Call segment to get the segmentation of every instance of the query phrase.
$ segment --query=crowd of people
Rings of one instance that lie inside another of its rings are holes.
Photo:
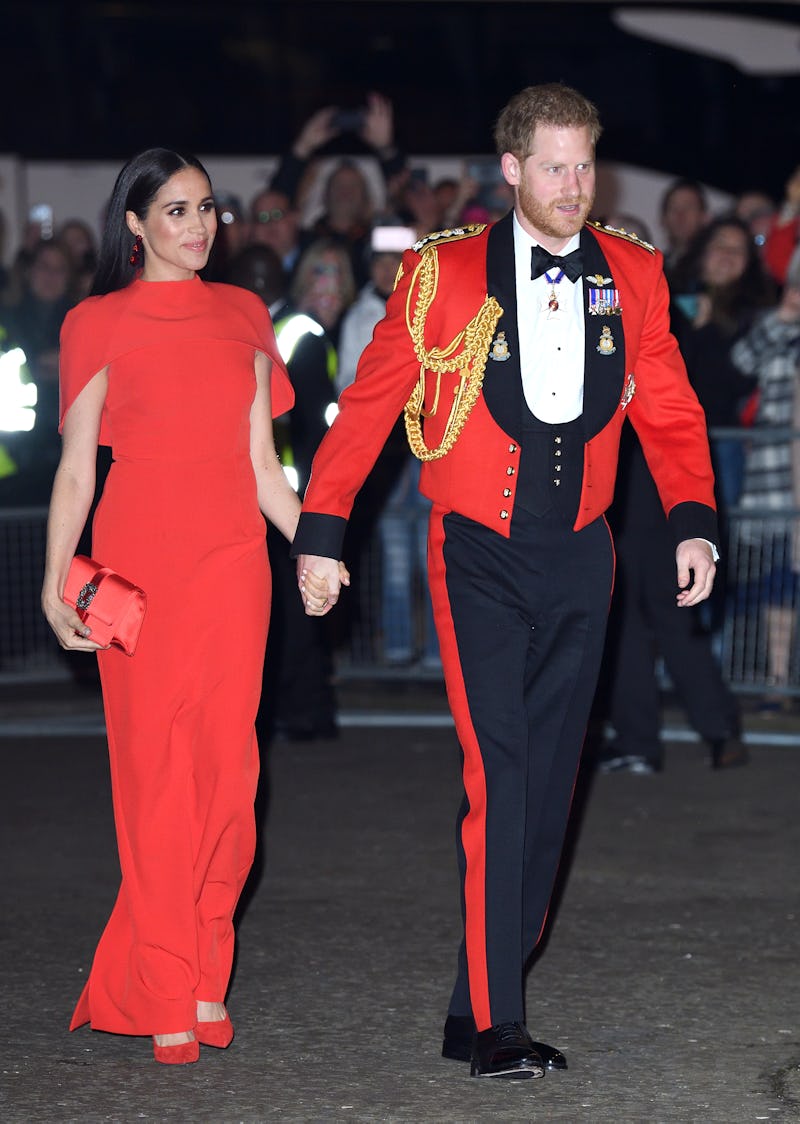
[[[203,277],[238,284],[260,295],[280,325],[279,340],[298,393],[295,409],[277,426],[282,458],[302,496],[315,451],[330,422],[332,404],[354,377],[358,360],[385,308],[404,247],[433,232],[465,223],[493,222],[507,212],[514,198],[494,159],[468,163],[461,177],[432,181],[397,147],[390,101],[373,93],[357,115],[328,106],[309,117],[272,176],[247,206],[229,193],[217,192],[218,233]],[[728,511],[765,499],[764,475],[758,462],[777,455],[758,433],[764,425],[776,425],[773,368],[793,372],[797,365],[797,260],[790,266],[800,235],[800,168],[790,175],[781,201],[755,189],[742,192],[725,214],[711,214],[703,185],[687,178],[673,180],[660,204],[661,238],[652,238],[644,223],[629,215],[605,215],[602,220],[664,244],[665,270],[671,293],[671,321],[712,434],[712,450],[724,538],[728,536]],[[46,504],[60,450],[56,429],[59,331],[66,312],[90,290],[97,261],[96,239],[87,225],[73,218],[52,229],[45,218],[28,224],[14,262],[3,271],[0,318],[4,347],[21,346],[38,393],[37,418],[33,432],[0,435],[0,495],[7,504]],[[366,542],[376,541],[380,618],[372,621],[371,657],[390,665],[439,667],[439,657],[423,572],[425,502],[416,491],[419,463],[409,454],[400,422],[364,491],[352,522],[348,546],[356,568]],[[766,705],[777,710],[790,704],[780,690],[790,684],[793,635],[794,552],[786,549],[784,561],[768,567],[783,578],[760,581],[770,606],[763,619],[773,692]],[[319,707],[300,716],[273,716],[290,736],[310,736],[336,727],[329,671],[320,670]],[[701,624],[719,640],[727,596],[759,598],[730,588],[722,579]],[[330,143],[345,137],[362,156],[371,156],[375,177],[365,175],[363,159],[329,156]],[[614,759],[631,759],[633,768],[650,767],[655,750],[622,743]],[[319,627],[313,665],[329,669],[329,630]],[[767,502],[779,495],[791,506],[796,497],[789,467]],[[785,386],[781,422],[791,424],[794,394]],[[767,355],[762,335],[771,322],[781,327]],[[740,436],[744,426],[752,428],[752,442]],[[747,550],[755,552],[752,522]],[[785,458],[791,459],[792,443],[786,440]]]

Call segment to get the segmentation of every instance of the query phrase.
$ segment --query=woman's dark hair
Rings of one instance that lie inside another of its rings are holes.
[[[691,274],[702,287],[703,258],[709,245],[720,230],[735,229],[740,232],[747,252],[746,262],[742,275],[736,280],[709,292],[711,299],[711,319],[727,337],[736,338],[746,330],[759,310],[770,307],[775,303],[776,295],[775,286],[762,264],[758,249],[747,224],[733,214],[724,214],[715,218],[698,232],[687,252],[686,259]]]
[[[99,253],[97,270],[90,295],[102,295],[125,287],[135,278],[136,270],[129,263],[133,241],[133,237],[127,225],[125,217],[127,211],[134,211],[140,219],[144,219],[153,200],[160,189],[175,174],[188,167],[196,168],[210,181],[207,171],[196,157],[182,155],[174,151],[162,148],[153,148],[140,153],[127,162],[117,177],[107,209]]]

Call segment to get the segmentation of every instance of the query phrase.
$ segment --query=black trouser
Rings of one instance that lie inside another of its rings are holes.
[[[584,734],[600,665],[613,575],[613,551],[608,527],[602,518],[576,534],[568,524],[515,511],[509,539],[462,517],[433,508],[429,555],[432,596],[449,698],[464,757],[464,802],[458,822],[458,848],[465,930],[450,1014],[473,1014],[479,1030],[499,1022],[524,1020],[523,969],[541,934],[561,852]]]

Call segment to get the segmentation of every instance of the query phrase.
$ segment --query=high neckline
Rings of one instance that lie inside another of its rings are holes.
[[[146,280],[138,276],[132,284],[149,288],[185,286],[191,286],[197,284],[202,284],[202,280],[197,272],[190,278],[179,280],[156,280],[150,281]]]

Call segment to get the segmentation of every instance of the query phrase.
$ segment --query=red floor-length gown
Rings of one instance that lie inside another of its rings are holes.
[[[122,877],[119,894],[70,1025],[72,1029],[89,1021],[94,1029],[136,1035],[185,1031],[195,1025],[195,1001],[223,1001],[233,958],[233,912],[255,852],[254,798],[259,764],[254,730],[269,615],[270,581],[263,523],[249,451],[249,416],[255,393],[254,357],[257,350],[272,358],[272,416],[287,410],[293,397],[264,304],[250,292],[197,279],[180,282],[134,282],[125,289],[82,302],[66,319],[62,337],[61,370],[62,417],[91,377],[108,364],[108,388],[99,441],[112,446],[114,459],[94,521],[93,556],[146,590],[147,609],[136,653],[132,658],[115,648],[98,653],[108,733],[114,811]]]

